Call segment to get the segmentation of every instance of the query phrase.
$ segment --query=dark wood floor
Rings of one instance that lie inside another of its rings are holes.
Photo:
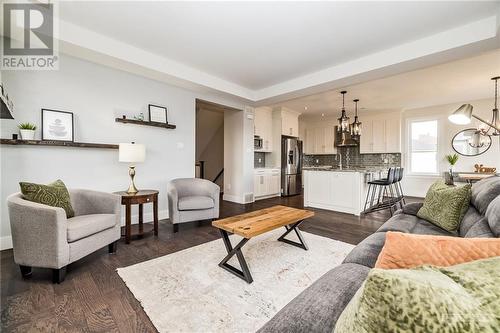
[[[32,278],[26,281],[21,278],[18,266],[14,264],[12,250],[0,251],[1,332],[29,332],[33,331],[52,332],[109,332],[113,331],[126,332],[156,332],[154,327],[138,302],[114,270],[181,250],[219,238],[219,233],[207,221],[199,226],[195,223],[180,226],[180,231],[174,235],[168,220],[160,221],[159,237],[148,236],[134,241],[128,245],[121,241],[116,254],[108,255],[106,247],[68,266],[66,280],[60,285],[52,284],[50,270],[34,268]],[[357,244],[373,232],[390,217],[389,212],[377,212],[360,218],[352,215],[314,209],[316,215],[302,224],[301,230],[353,244]],[[286,198],[273,198],[246,205],[221,202],[221,216],[225,217],[278,204],[282,204],[302,208],[303,200],[301,196]]]

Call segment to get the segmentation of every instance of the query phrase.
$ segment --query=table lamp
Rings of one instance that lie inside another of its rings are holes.
[[[144,162],[145,158],[145,146],[141,144],[137,144],[133,142],[131,143],[119,143],[119,161],[124,162],[131,163]],[[126,192],[130,194],[134,194],[139,192],[134,183],[135,171],[135,165],[129,165],[129,173],[131,180],[131,184]]]

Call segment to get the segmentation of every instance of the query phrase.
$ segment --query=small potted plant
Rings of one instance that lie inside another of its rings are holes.
[[[450,165],[450,167],[449,171],[445,176],[445,183],[448,185],[454,185],[453,174],[453,168],[454,166],[457,162],[459,158],[459,157],[456,153],[452,155],[446,155],[446,159]]]
[[[29,123],[22,123],[18,125],[18,127],[20,131],[21,139],[24,140],[34,140],[34,136],[36,128],[36,125]]]

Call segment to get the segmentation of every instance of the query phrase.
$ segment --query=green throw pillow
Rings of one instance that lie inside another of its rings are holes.
[[[440,180],[431,185],[426,195],[423,205],[417,213],[418,217],[426,220],[450,232],[457,230],[463,217],[468,208],[471,195],[471,184],[456,187],[447,185],[442,181]]]
[[[55,207],[59,207],[65,210],[67,218],[74,217],[75,214],[71,204],[69,193],[65,185],[60,179],[47,185],[23,182],[19,183],[24,199],[30,201]]]
[[[392,332],[396,333],[411,332],[427,332],[431,333],[462,332],[483,333],[498,332],[500,328],[500,256],[443,268],[424,266],[413,269],[396,269],[390,270],[372,269],[364,283],[339,317],[334,332],[341,333]]]

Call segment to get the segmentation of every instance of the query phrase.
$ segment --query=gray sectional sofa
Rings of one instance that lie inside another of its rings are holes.
[[[259,330],[260,333],[269,332],[332,332],[339,317],[343,310],[359,288],[373,267],[384,244],[386,231],[397,231],[406,233],[436,235],[444,235],[462,237],[500,237],[500,177],[494,176],[482,180],[472,185],[472,195],[469,208],[464,217],[457,233],[450,233],[416,216],[422,204],[418,203],[407,204],[392,217],[373,234],[368,237],[352,250],[341,265],[333,269],[324,275],[287,305]]]

